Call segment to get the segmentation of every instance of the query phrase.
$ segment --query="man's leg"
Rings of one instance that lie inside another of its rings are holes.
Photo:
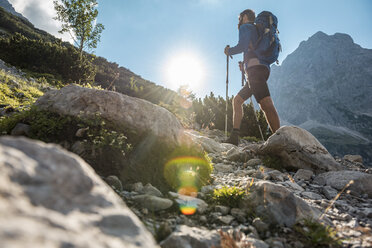
[[[233,102],[233,129],[230,135],[230,137],[224,142],[236,145],[240,144],[239,143],[239,136],[240,132],[239,131],[243,115],[243,108],[242,106],[244,102],[244,99],[238,94],[234,97]]]
[[[260,100],[259,104],[265,115],[265,117],[269,125],[272,132],[275,133],[280,127],[280,122],[279,117],[276,110],[273,102],[270,96],[267,96]]]
[[[243,108],[242,106],[244,102],[243,98],[238,94],[234,97],[233,102],[233,128],[236,129],[240,129],[241,122],[243,117]]]

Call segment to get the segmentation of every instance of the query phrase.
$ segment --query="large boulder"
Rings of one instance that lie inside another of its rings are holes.
[[[341,166],[332,156],[327,150],[312,134],[305,130],[298,127],[290,126],[284,126],[279,129],[260,147],[259,153],[261,154],[278,156],[282,161],[284,166],[299,169],[306,169],[314,171],[317,173],[336,170],[340,170]]]
[[[160,243],[162,248],[192,248],[190,247],[207,248],[213,247],[217,248],[220,247],[220,235],[216,230],[212,231],[195,227],[189,227],[185,225],[180,225],[182,226],[177,227],[176,231],[172,233],[169,237]]]
[[[109,91],[85,88],[75,85],[69,85],[59,90],[49,91],[37,100],[35,104],[41,109],[64,115],[85,117],[90,118],[95,118],[96,113],[99,113],[102,118],[109,123],[119,128],[122,127],[135,130],[139,134],[150,133],[157,137],[176,144],[183,142],[183,129],[178,119],[171,113],[167,110],[161,107],[141,99],[132,97],[115,92]]]
[[[140,221],[106,183],[97,176],[91,167],[75,154],[66,151],[58,146],[24,138],[0,137],[0,247],[117,247],[157,247],[152,236]]]
[[[291,227],[299,220],[307,218],[317,219],[321,215],[320,211],[312,207],[303,200],[295,195],[283,186],[267,181],[261,181],[253,184],[250,189],[252,193],[242,201],[241,206],[244,209],[253,209],[255,213],[261,216],[271,224],[280,225]]]
[[[354,182],[349,186],[348,190],[350,190],[352,194],[360,196],[366,194],[367,194],[369,198],[372,198],[372,174],[369,174],[357,171],[349,171],[345,170],[343,171],[339,171],[329,172],[323,173],[317,176],[314,180],[314,182],[320,185],[326,185],[331,187],[340,191],[348,184],[352,181]]]

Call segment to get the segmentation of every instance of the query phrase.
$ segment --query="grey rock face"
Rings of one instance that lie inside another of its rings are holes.
[[[372,175],[370,174],[360,172],[356,171],[337,171],[333,172],[329,172],[318,175],[313,181],[321,185],[327,185],[333,188],[338,190],[342,190],[349,182],[353,180],[354,182],[349,188],[353,194],[360,195],[367,194],[369,198],[372,198]]]
[[[371,145],[372,135],[372,89],[371,85],[372,69],[370,62],[372,58],[372,50],[363,48],[353,42],[349,35],[337,33],[332,36],[319,31],[306,41],[301,42],[298,48],[283,61],[281,66],[273,66],[269,81],[270,91],[281,119],[290,123],[306,129],[316,136],[331,153],[342,156],[352,150],[357,154],[368,157],[371,165],[372,161]]]
[[[315,219],[320,216],[320,212],[306,203],[306,202],[292,193],[283,186],[266,181],[261,181],[253,184],[251,188],[252,192],[250,193],[249,198],[244,199],[242,205],[243,209],[252,207],[258,215],[263,216],[273,224],[284,225],[290,227],[294,225],[299,220],[305,218],[313,218]]]
[[[116,176],[110,175],[112,176],[108,176],[105,180],[109,185],[113,187],[117,190],[121,192],[123,189],[122,183],[121,182],[117,176]]]
[[[358,155],[353,155],[347,154],[349,155],[345,155],[344,158],[344,159],[349,161],[352,162],[356,162],[363,163],[363,159],[362,156]]]
[[[215,231],[211,231],[198,228],[194,227],[190,227],[182,225],[165,240],[160,243],[162,248],[190,248],[194,247],[203,248],[208,248],[213,247],[220,248],[220,235]]]
[[[173,204],[173,202],[171,200],[151,195],[139,195],[133,197],[133,200],[141,205],[141,206],[146,208],[152,211],[157,211],[164,210],[170,208]]]
[[[0,137],[0,247],[22,247],[26,244],[31,247],[157,247],[151,235],[135,215],[130,211],[119,197],[98,177],[90,166],[77,156],[62,149],[58,146],[24,138]]]
[[[308,180],[306,181],[310,180],[314,173],[310,170],[299,169],[294,176],[294,179],[299,180]]]
[[[234,171],[233,166],[231,164],[227,164],[219,163],[220,164],[216,164],[214,165],[214,169],[216,172],[229,173],[230,173]]]
[[[59,90],[49,91],[39,98],[35,104],[40,108],[46,110],[64,115],[75,116],[79,116],[89,118],[95,118],[95,114],[99,113],[102,118],[109,123],[117,127],[124,127],[136,130],[138,134],[150,132],[155,136],[175,144],[181,144],[184,140],[183,129],[177,118],[167,110],[144,100],[128,96],[115,92],[84,88],[74,85],[70,85]]]
[[[29,125],[21,123],[17,123],[16,125],[11,132],[11,135],[16,136],[28,136],[30,135],[31,127]]]
[[[339,170],[341,167],[318,140],[306,130],[297,127],[289,126],[283,126],[265,142],[260,149],[260,153],[278,156],[282,159],[284,166],[295,168],[312,170],[318,172],[330,171],[335,170]]]

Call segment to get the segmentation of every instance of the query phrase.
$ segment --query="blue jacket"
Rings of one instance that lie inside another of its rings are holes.
[[[237,45],[233,47],[231,47],[228,51],[229,55],[233,55],[238,54],[243,52],[244,53],[243,57],[245,62],[252,58],[257,58],[256,54],[254,53],[253,48],[256,44],[258,39],[258,35],[257,30],[254,24],[250,23],[246,23],[246,24],[241,25],[239,31],[239,41]],[[270,65],[260,60],[260,63],[269,67],[270,69]]]

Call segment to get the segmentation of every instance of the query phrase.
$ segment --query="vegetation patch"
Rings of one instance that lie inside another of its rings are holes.
[[[305,219],[302,223],[298,223],[294,226],[294,230],[298,236],[299,240],[307,247],[341,247],[342,242],[341,238],[336,236],[337,232],[332,227],[326,226],[314,220],[310,219]]]
[[[247,193],[244,189],[234,186],[230,187],[226,186],[223,186],[223,187],[219,189],[215,189],[213,192],[212,198],[215,203],[219,205],[230,206],[228,207],[234,208],[239,207],[240,202]]]
[[[87,119],[79,117],[65,116],[31,107],[31,108],[9,116],[0,118],[0,131],[1,135],[10,134],[17,123],[22,123],[30,125],[30,131],[29,138],[36,139],[46,142],[51,142],[60,144],[72,151],[77,153],[91,165],[100,174],[106,176],[114,174],[118,176],[121,165],[132,148],[128,142],[124,131],[113,131],[99,115],[91,119]],[[80,129],[81,132],[78,138],[76,132]]]
[[[263,165],[269,168],[275,169],[281,171],[283,171],[284,166],[282,161],[280,157],[279,156],[269,155],[265,155],[262,159]]]

